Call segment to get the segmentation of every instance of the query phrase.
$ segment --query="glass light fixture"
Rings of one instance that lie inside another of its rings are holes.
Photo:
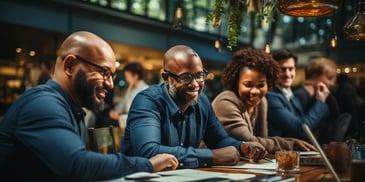
[[[221,44],[219,38],[217,38],[214,43],[214,47],[217,49],[220,49],[221,48]]]
[[[181,7],[177,7],[177,10],[176,8],[173,24],[173,28],[175,29],[179,29],[184,27],[183,13],[183,9]]]
[[[330,42],[330,46],[333,48],[337,47],[337,36],[335,35],[331,38]]]
[[[269,43],[266,43],[265,48],[266,49],[264,49],[266,53],[270,54],[271,52],[271,47]]]
[[[332,30],[332,34],[330,42],[330,47],[332,48],[336,48],[337,46],[337,39],[336,24],[336,17],[333,18]]]
[[[330,14],[336,11],[340,6],[342,2],[342,0],[278,0],[278,8],[282,13],[290,16],[303,17],[312,17],[325,15]]]
[[[221,53],[225,50],[224,49],[222,45],[223,42],[222,41],[221,37],[218,37],[214,42],[214,48],[219,52]]]
[[[365,2],[363,1],[359,1],[361,2],[358,2],[357,12],[348,20],[343,29],[343,34],[346,39],[353,40],[365,40]]]

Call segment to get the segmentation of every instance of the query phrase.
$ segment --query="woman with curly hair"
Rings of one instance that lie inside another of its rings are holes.
[[[223,73],[222,82],[226,90],[217,95],[212,104],[214,111],[228,133],[233,137],[240,140],[260,142],[266,148],[269,153],[273,153],[278,150],[301,150],[305,151],[316,150],[316,148],[305,141],[293,138],[284,138],[276,136],[272,137],[268,137],[267,120],[267,114],[268,106],[265,96],[268,90],[275,86],[279,76],[280,68],[278,64],[273,60],[272,56],[262,50],[253,48],[243,48],[234,53],[232,58],[225,68]]]

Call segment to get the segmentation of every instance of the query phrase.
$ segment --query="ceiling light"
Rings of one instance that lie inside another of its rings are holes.
[[[342,2],[342,0],[278,0],[278,9],[284,14],[292,16],[301,17],[312,17],[325,15],[330,14],[336,11],[340,6]]]

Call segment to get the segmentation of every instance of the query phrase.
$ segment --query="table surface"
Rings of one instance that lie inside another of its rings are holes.
[[[335,181],[330,171],[326,166],[322,165],[300,165],[300,172],[295,174],[277,173],[279,175],[286,175],[295,177],[295,181],[298,182],[313,182],[320,181],[324,180]],[[198,170],[217,172],[230,173],[241,173],[254,174],[257,176],[265,176],[266,174],[248,172],[244,170],[240,169],[228,168],[215,168],[208,167],[206,168],[195,168]],[[349,168],[346,172],[338,173],[339,178],[343,181],[351,181],[350,178],[350,170]],[[241,160],[240,163],[247,163],[247,161],[245,161]]]

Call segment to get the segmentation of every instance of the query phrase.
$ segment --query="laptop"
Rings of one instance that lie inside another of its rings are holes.
[[[321,166],[325,165],[325,164],[319,152],[309,151],[311,152],[306,152],[300,151],[300,165],[311,165],[309,166],[317,165]]]
[[[308,137],[317,149],[318,149],[319,153],[323,160],[326,166],[327,166],[334,177],[334,178],[337,182],[341,182],[341,181],[338,175],[334,169],[332,165],[329,161],[327,157],[319,144],[317,140],[314,136],[312,132],[308,126],[307,124],[303,123],[302,126],[303,130],[304,130]]]

